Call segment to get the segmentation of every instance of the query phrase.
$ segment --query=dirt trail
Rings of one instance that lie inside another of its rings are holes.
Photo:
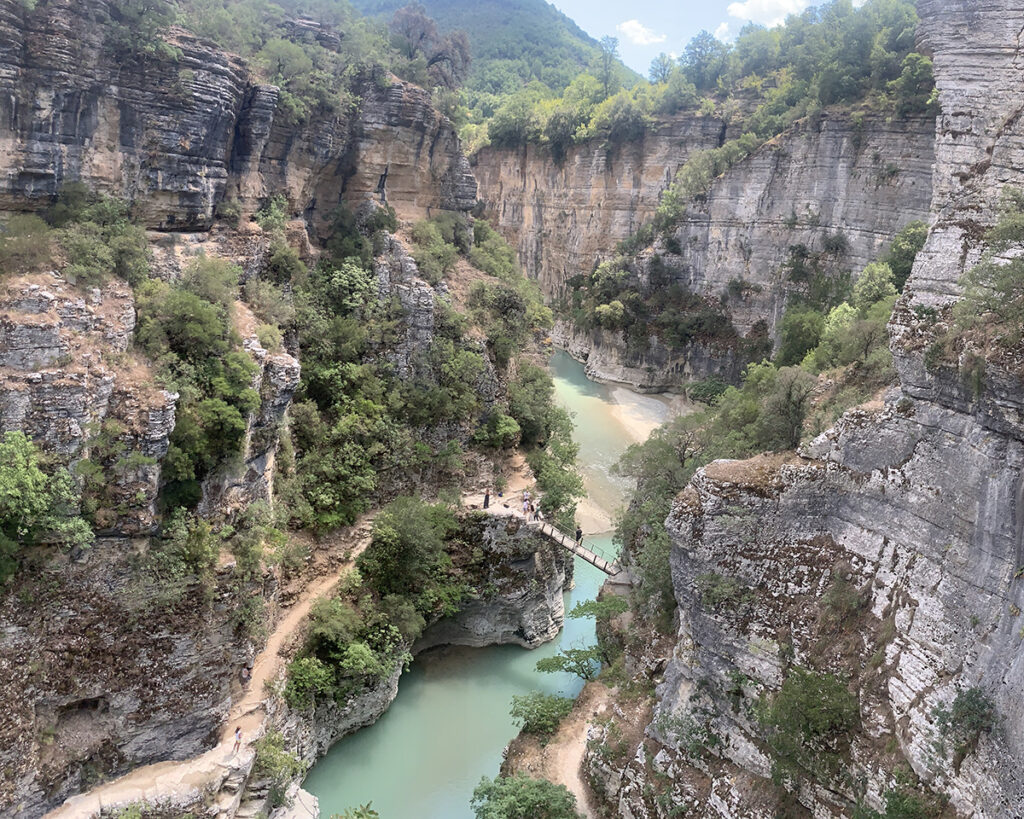
[[[60,807],[47,814],[47,819],[74,819],[97,816],[105,807],[122,806],[137,802],[159,803],[174,797],[177,802],[190,795],[201,796],[210,786],[217,786],[234,772],[247,768],[253,754],[252,743],[262,735],[266,720],[265,701],[267,697],[266,685],[278,676],[282,660],[280,652],[300,630],[313,604],[332,589],[345,569],[349,568],[369,543],[366,526],[356,528],[362,534],[337,570],[309,584],[279,620],[264,647],[255,658],[250,681],[242,697],[232,705],[216,746],[199,756],[179,761],[169,761],[143,766],[86,793],[71,797]],[[233,753],[235,727],[242,730],[242,746],[238,753]]]
[[[577,799],[577,808],[589,819],[598,815],[590,791],[583,778],[582,765],[587,739],[587,728],[598,717],[608,713],[611,691],[603,683],[595,681],[587,684],[580,694],[570,715],[563,720],[555,734],[546,745],[541,745],[535,737],[523,734],[512,741],[506,763],[510,773],[524,773],[566,786]]]
[[[192,797],[197,799],[207,792],[217,790],[226,779],[247,769],[254,754],[252,743],[265,732],[267,685],[278,677],[282,661],[281,650],[287,649],[302,627],[314,603],[334,587],[345,569],[349,568],[369,544],[371,515],[367,515],[351,529],[359,538],[340,564],[326,575],[308,584],[294,603],[287,608],[254,661],[250,680],[241,698],[233,704],[220,733],[218,744],[203,754],[186,760],[161,762],[143,766],[87,792],[68,798],[61,806],[46,814],[46,819],[86,819],[99,815],[103,809],[141,802],[159,804],[172,800],[181,803]],[[500,504],[509,503],[509,515],[518,509],[519,493],[534,483],[533,476],[521,453],[516,453],[508,463],[509,471],[504,498],[492,497],[492,514],[505,513]],[[463,506],[482,506],[483,492],[462,495]],[[238,753],[233,753],[235,728],[242,731],[242,744]]]

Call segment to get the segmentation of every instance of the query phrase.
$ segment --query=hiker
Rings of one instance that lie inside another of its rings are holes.
[[[530,505],[528,499],[524,498],[522,504],[522,509],[524,517],[528,517],[529,507]]]
[[[583,534],[582,529],[578,525],[575,531],[576,544],[578,547],[582,545]]]
[[[234,737],[234,744],[232,754],[238,753],[241,744],[242,734],[240,727],[236,727]]]
[[[485,490],[483,501],[483,509],[486,510],[489,508],[490,498],[489,488]]]
[[[538,504],[536,511],[536,520],[540,522],[544,522],[544,517],[541,509]]]

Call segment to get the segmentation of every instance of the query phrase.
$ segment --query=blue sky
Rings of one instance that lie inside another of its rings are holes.
[[[821,4],[810,0],[692,0],[631,0],[627,2],[612,2],[608,0],[549,0],[597,40],[606,35],[618,37],[622,61],[646,77],[651,60],[660,52],[679,54],[687,42],[703,28],[727,41],[747,22],[752,21],[771,26],[781,23],[789,13],[797,13],[811,5]]]

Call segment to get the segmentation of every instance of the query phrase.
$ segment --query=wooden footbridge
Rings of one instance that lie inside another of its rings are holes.
[[[604,552],[598,549],[589,549],[577,543],[574,537],[561,531],[549,523],[540,521],[530,522],[526,524],[532,528],[536,528],[549,539],[597,568],[609,576],[615,576],[621,572],[621,568],[617,563],[615,558],[610,559]]]
[[[556,544],[573,553],[611,577],[619,575],[622,570],[618,564],[616,556],[611,556],[597,548],[589,548],[577,543],[573,535],[564,532],[545,521],[535,521],[525,520],[526,525],[535,529]],[[498,506],[493,506],[485,510],[489,514],[497,516],[522,518],[521,513],[513,509],[506,502]]]

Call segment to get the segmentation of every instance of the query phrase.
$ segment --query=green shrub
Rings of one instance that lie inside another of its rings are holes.
[[[539,660],[536,665],[537,671],[548,673],[570,673],[589,681],[595,679],[600,668],[602,657],[600,649],[596,646],[576,647],[564,649],[556,655]]]
[[[262,324],[257,327],[256,333],[257,339],[261,347],[271,352],[278,352],[282,349],[283,339],[282,334],[278,327],[272,324]]]
[[[302,709],[310,707],[318,696],[332,696],[334,688],[334,675],[331,669],[316,657],[308,656],[295,659],[288,666],[286,683],[283,696],[291,708]]]
[[[215,216],[223,220],[233,227],[237,227],[239,223],[241,215],[241,204],[235,199],[223,199],[215,206]]]
[[[484,446],[496,449],[505,449],[515,446],[520,439],[521,429],[517,421],[499,410],[495,410],[488,415],[486,420],[478,429],[474,436],[474,441]]]
[[[50,228],[40,217],[29,214],[14,214],[7,222],[0,237],[0,275],[33,271],[47,266],[52,263],[50,242],[51,238]]]
[[[453,512],[441,505],[431,505],[412,497],[401,497],[387,505],[374,520],[371,543],[357,560],[357,566],[368,585],[382,595],[392,594],[415,595],[424,591],[434,573],[445,566],[447,559],[444,549],[445,538],[456,528]]]
[[[17,569],[20,551],[23,547],[40,543],[57,543],[82,547],[90,542],[92,533],[85,521],[76,515],[77,495],[71,475],[63,468],[54,469],[51,475],[44,471],[45,461],[36,446],[20,431],[7,431],[0,440],[0,586],[8,582]]]
[[[473,792],[471,803],[476,819],[580,819],[580,815],[576,810],[576,799],[564,785],[555,785],[545,780],[531,778],[524,775],[517,775],[510,777],[497,777],[492,781],[485,776]]]
[[[257,780],[266,779],[270,782],[269,804],[273,809],[285,804],[285,794],[290,783],[302,776],[306,768],[300,758],[286,750],[284,737],[279,731],[272,729],[254,743],[255,755],[253,766],[253,775]]]
[[[963,758],[974,749],[983,733],[991,733],[997,724],[997,713],[993,699],[977,686],[958,691],[950,707],[940,704],[934,708],[932,714],[937,723],[942,741],[952,743],[954,768],[958,770]]]
[[[715,573],[706,573],[697,577],[696,581],[701,593],[701,600],[704,605],[716,609],[726,605],[732,609],[738,604],[748,601],[751,597],[751,592],[736,579]]]
[[[771,699],[763,699],[756,716],[765,730],[773,758],[773,779],[779,783],[795,780],[807,771],[820,781],[826,781],[838,772],[842,751],[848,746],[851,733],[857,727],[859,713],[858,700],[837,677],[793,666],[777,693]]]
[[[520,726],[524,732],[545,737],[553,735],[557,730],[562,720],[572,711],[574,699],[546,694],[536,691],[525,695],[513,696],[511,713],[514,723]]]
[[[923,248],[928,232],[928,225],[922,221],[912,221],[903,227],[894,237],[889,250],[883,260],[890,268],[893,274],[893,283],[898,292],[902,292],[905,284],[911,272],[917,253]]]

